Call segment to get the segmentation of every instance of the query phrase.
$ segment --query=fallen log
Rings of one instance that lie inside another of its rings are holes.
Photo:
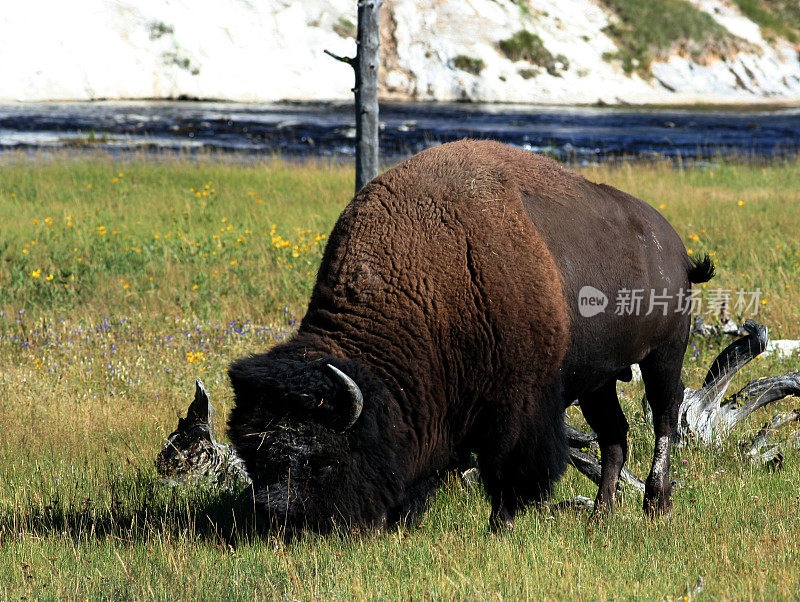
[[[756,379],[749,382],[737,392],[726,398],[725,394],[736,373],[744,366],[767,349],[769,341],[768,328],[752,320],[746,320],[741,329],[735,328],[745,335],[727,346],[712,363],[699,391],[686,387],[680,408],[676,442],[677,446],[719,444],[730,435],[732,430],[755,411],[790,395],[800,396],[800,372]],[[776,442],[771,438],[779,429],[800,419],[800,409],[792,412],[778,414],[765,424],[753,440],[742,445],[744,456],[755,463],[781,466],[787,447],[800,447],[797,437],[784,442]],[[567,426],[570,445],[569,460],[574,467],[598,485],[601,467],[595,435]],[[624,468],[620,478],[620,488],[630,486],[643,491],[642,481]],[[646,397],[642,401],[645,415],[650,415]]]
[[[794,410],[790,412],[776,414],[762,428],[751,442],[743,447],[744,454],[758,464],[770,465],[780,468],[784,460],[784,452],[787,447],[800,447],[800,438],[796,434],[782,445],[774,443],[769,437],[782,427],[792,422],[800,420],[800,410]]]
[[[746,335],[727,346],[711,365],[700,390],[686,389],[679,413],[679,422],[676,441],[679,446],[693,442],[704,444],[719,443],[728,436],[734,428],[755,411],[790,395],[800,395],[800,372],[756,379],[749,382],[737,392],[725,399],[725,394],[737,371],[767,349],[769,340],[768,329],[763,325],[747,319],[742,327]],[[786,420],[781,426],[792,422]]]

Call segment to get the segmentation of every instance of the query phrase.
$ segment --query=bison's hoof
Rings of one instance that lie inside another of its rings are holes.
[[[672,501],[670,497],[665,499],[645,499],[644,504],[644,511],[647,516],[654,518],[661,516],[666,516],[670,514],[672,509]]]
[[[510,518],[492,518],[489,522],[489,532],[493,534],[497,534],[506,532],[511,531],[515,528],[515,524],[514,519]]]
[[[605,491],[601,490],[598,494],[595,501],[593,512],[594,515],[611,513],[614,511],[615,501],[613,492]]]

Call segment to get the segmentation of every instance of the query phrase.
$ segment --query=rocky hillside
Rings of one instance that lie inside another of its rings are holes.
[[[797,0],[385,0],[382,15],[382,94],[384,99],[556,103],[713,103],[800,102],[800,9]],[[214,0],[85,0],[75,3],[30,0],[8,4],[0,13],[0,100],[73,100],[107,98],[205,98],[254,101],[351,99],[352,70],[322,53],[354,54],[355,0]]]

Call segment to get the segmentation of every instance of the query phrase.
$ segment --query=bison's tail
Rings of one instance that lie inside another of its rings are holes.
[[[710,257],[707,253],[703,258],[689,258],[690,266],[688,270],[688,278],[691,283],[701,283],[709,281],[715,274],[715,267]]]

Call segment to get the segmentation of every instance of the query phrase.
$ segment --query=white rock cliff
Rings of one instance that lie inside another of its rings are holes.
[[[73,2],[31,0],[4,3],[0,18],[0,99],[21,101],[164,98],[190,97],[247,101],[313,100],[351,100],[352,69],[322,53],[326,49],[340,55],[354,55],[355,45],[347,30],[356,21],[354,0],[77,0]],[[743,16],[725,0],[688,0],[734,34],[748,41],[754,50],[700,64],[676,54],[653,64],[651,80],[626,74],[618,64],[604,60],[602,54],[616,51],[615,43],[602,31],[614,17],[593,0],[530,0],[527,4],[505,0],[385,0],[383,9],[381,91],[384,99],[545,103],[725,103],[800,102],[800,54],[787,41],[766,42],[757,25]],[[500,50],[497,43],[523,28],[539,36],[552,55],[563,55],[569,65],[553,74],[522,61],[512,62]],[[481,60],[484,66],[477,75],[455,67],[454,60],[460,55]]]

